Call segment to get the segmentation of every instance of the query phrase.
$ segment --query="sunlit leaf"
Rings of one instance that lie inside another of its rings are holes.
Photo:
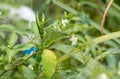
[[[120,31],[116,32],[115,32],[102,36],[95,39],[93,41],[98,44],[99,43],[101,43],[108,40],[113,39],[120,37]]]
[[[52,77],[55,72],[57,63],[57,59],[55,54],[53,54],[55,53],[50,50],[46,49],[43,51],[42,58],[42,62],[44,71],[47,77],[47,79],[50,79]]]

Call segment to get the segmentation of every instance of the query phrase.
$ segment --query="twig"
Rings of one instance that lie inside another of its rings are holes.
[[[5,69],[4,70],[0,75],[0,77],[5,73],[7,72]]]
[[[101,23],[101,33],[102,37],[104,34],[103,30],[104,28],[104,24],[106,16],[107,13],[110,7],[114,0],[111,0],[108,5],[104,12]]]
[[[40,72],[42,73],[36,78],[38,79],[42,78],[44,74],[44,71]]]
[[[18,64],[18,66],[22,64],[33,56],[36,55],[36,52],[33,52],[30,56],[25,59],[26,60],[20,61],[22,62]]]
[[[5,75],[3,74],[11,70],[16,68],[21,65],[26,61],[36,54],[35,52],[33,53],[25,59],[18,64],[11,68],[5,69],[4,70],[0,75],[0,77],[3,75]]]

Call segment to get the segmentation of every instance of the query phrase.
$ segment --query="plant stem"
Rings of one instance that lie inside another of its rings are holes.
[[[102,37],[104,34],[103,30],[104,28],[104,24],[106,16],[107,13],[114,0],[111,0],[108,5],[104,12],[101,23],[101,33]]]
[[[38,79],[42,78],[43,74],[44,76],[44,71],[40,72],[42,73],[36,78]]]
[[[4,70],[0,75],[0,77],[5,73],[8,71]]]
[[[0,74],[0,78],[2,75],[5,75],[3,74],[11,70],[16,68],[21,65],[26,61],[36,54],[35,52],[33,53],[25,59],[18,64],[12,67],[13,68],[4,69],[4,71]]]

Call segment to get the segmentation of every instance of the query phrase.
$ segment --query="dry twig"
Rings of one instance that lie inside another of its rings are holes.
[[[101,33],[102,37],[104,34],[103,30],[104,28],[104,24],[106,16],[107,13],[110,7],[114,0],[110,0],[110,1],[104,12],[101,23]]]

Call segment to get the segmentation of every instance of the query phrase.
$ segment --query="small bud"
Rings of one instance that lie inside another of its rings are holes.
[[[32,70],[34,69],[32,65],[30,65],[32,64],[28,65],[28,68]]]
[[[0,15],[2,15],[2,12],[0,10]]]
[[[118,72],[118,75],[120,75],[120,69]]]
[[[99,79],[108,79],[108,76],[104,73],[102,73],[99,77]]]
[[[69,21],[65,19],[66,20],[62,20],[62,25],[65,26],[67,25]]]
[[[71,43],[72,41],[71,45],[75,45],[77,43],[78,39],[78,38],[73,35],[72,36],[70,39]]]

